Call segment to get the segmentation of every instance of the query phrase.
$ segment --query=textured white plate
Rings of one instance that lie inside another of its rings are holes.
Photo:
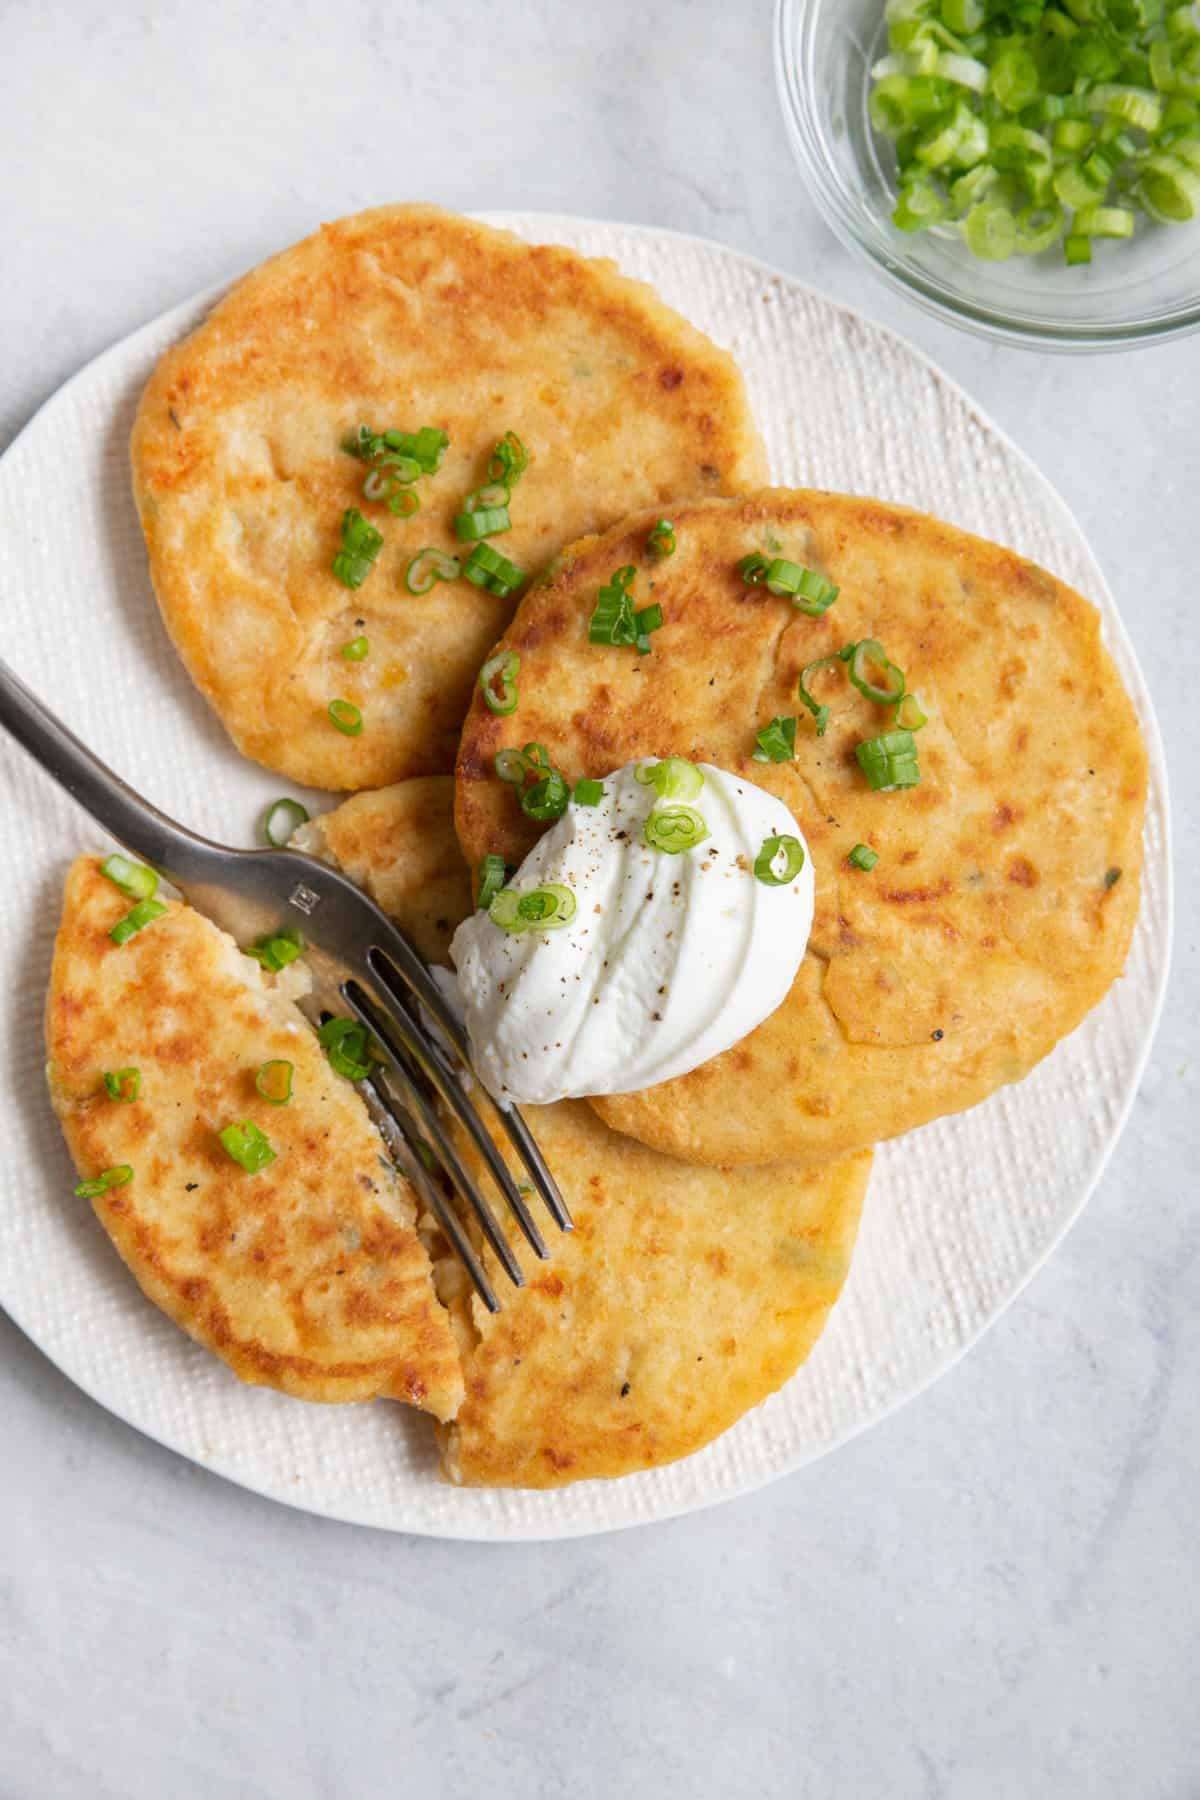
[[[659,1472],[547,1494],[459,1491],[438,1481],[428,1425],[395,1404],[321,1408],[245,1387],[144,1301],[85,1204],[71,1198],[74,1177],[44,1093],[40,1015],[63,874],[71,856],[101,841],[89,822],[18,752],[0,741],[0,840],[22,852],[0,916],[3,1070],[10,1103],[0,1115],[0,1303],[62,1370],[111,1411],[182,1454],[259,1492],[321,1514],[408,1532],[487,1539],[535,1539],[594,1532],[669,1516],[752,1489],[821,1455],[910,1397],[951,1365],[1010,1302],[1078,1213],[1115,1144],[1149,1047],[1168,967],[1171,911],[1164,763],[1148,694],[1110,595],[1077,527],[1048,484],[962,393],[902,341],[779,274],[713,244],[665,232],[564,218],[504,218],[524,235],[614,257],[738,356],[779,482],[864,492],[909,503],[1020,549],[1093,597],[1104,610],[1106,636],[1138,705],[1152,753],[1145,895],[1128,971],[1101,1007],[1027,1080],[966,1115],[931,1126],[879,1152],[850,1282],[815,1355],[786,1388],[703,1453]],[[4,653],[79,734],[152,800],[204,833],[249,844],[254,819],[280,781],[240,760],[182,672],[165,638],[148,582],[127,476],[126,447],[137,396],[158,354],[203,315],[212,295],[178,308],[102,355],[49,402],[0,462],[0,588]]]

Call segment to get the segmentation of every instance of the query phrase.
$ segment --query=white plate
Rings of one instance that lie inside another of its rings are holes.
[[[40,1015],[63,874],[70,857],[100,840],[88,821],[16,750],[0,744],[0,840],[22,855],[0,916],[6,1106],[0,1116],[5,1193],[0,1203],[0,1302],[61,1370],[112,1412],[178,1452],[256,1491],[319,1514],[406,1532],[480,1539],[539,1539],[589,1533],[667,1517],[755,1488],[818,1457],[902,1403],[948,1368],[1012,1300],[1081,1209],[1117,1140],[1149,1048],[1168,968],[1171,908],[1164,761],[1149,696],[1109,592],[1078,528],[1045,480],[957,388],[904,342],[778,273],[712,243],[655,230],[564,218],[501,218],[524,235],[614,257],[738,356],[779,482],[860,491],[909,503],[1021,550],[1087,593],[1103,608],[1106,637],[1138,706],[1152,755],[1144,900],[1127,972],[1100,1008],[1028,1079],[965,1115],[937,1123],[879,1152],[850,1283],[813,1357],[789,1385],[704,1452],[661,1471],[544,1494],[457,1490],[438,1481],[429,1426],[394,1404],[322,1408],[244,1386],[144,1301],[82,1201],[44,1090]],[[137,396],[158,354],[203,315],[210,296],[177,308],[100,356],[50,401],[0,461],[0,582],[5,654],[80,735],[152,800],[202,832],[242,844],[280,781],[239,759],[182,672],[159,623],[128,483],[126,447]]]

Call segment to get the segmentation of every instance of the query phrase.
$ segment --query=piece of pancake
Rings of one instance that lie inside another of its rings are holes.
[[[803,827],[815,866],[816,912],[808,951],[784,1005],[741,1042],[691,1073],[646,1091],[592,1102],[606,1122],[665,1152],[710,1165],[826,1160],[971,1105],[1029,1070],[1100,1000],[1123,966],[1138,908],[1146,760],[1135,712],[1102,641],[1096,609],[1054,577],[1012,553],[928,517],[866,498],[769,490],[747,500],[688,504],[673,510],[679,548],[665,561],[646,554],[649,512],[567,549],[551,577],[524,600],[502,645],[521,654],[518,709],[504,718],[475,703],[463,731],[456,800],[457,831],[469,864],[492,851],[517,864],[538,835],[492,767],[499,748],[538,740],[569,779],[600,776],[638,756],[677,754],[743,774],[785,801]],[[814,690],[831,711],[824,737],[796,698],[804,666],[868,636],[881,641],[930,716],[917,735],[921,784],[893,792],[871,792],[854,756],[857,743],[894,728],[893,711],[859,695],[839,664],[814,676]],[[622,564],[637,564],[636,604],[660,603],[665,617],[647,656],[588,643],[588,625],[599,587]],[[818,619],[739,577],[737,559],[755,550],[808,565],[840,586],[838,600]],[[754,763],[755,732],[777,715],[798,717],[794,762]],[[871,872],[849,866],[846,856],[860,842],[879,852]]]
[[[453,830],[453,778],[447,775],[417,778],[354,795],[337,808],[311,820],[292,836],[291,845],[332,863],[365,889],[382,909],[398,920],[421,954],[430,962],[450,966],[449,942],[458,924],[472,911],[472,885]]]
[[[508,1229],[530,1281],[514,1291],[476,1230],[477,1247],[504,1305],[497,1318],[479,1304],[460,1265],[440,1259],[437,1282],[459,1330],[467,1396],[454,1425],[442,1433],[444,1472],[462,1485],[548,1487],[657,1467],[701,1448],[787,1380],[808,1355],[837,1299],[849,1262],[871,1161],[866,1153],[810,1172],[784,1166],[724,1171],[703,1170],[647,1149],[606,1127],[585,1103],[568,1101],[524,1112],[569,1202],[576,1229],[566,1237],[548,1228],[551,1262],[535,1263],[511,1222]],[[472,906],[452,819],[452,782],[401,783],[374,796],[357,796],[320,821],[325,853],[350,852],[345,866],[415,940],[429,929],[426,889],[457,882],[462,918]],[[491,1191],[476,1151],[459,1132],[460,1151],[486,1192]]]
[[[387,1393],[446,1420],[463,1396],[461,1368],[449,1316],[434,1294],[429,1257],[418,1233],[415,1195],[394,1169],[353,1085],[334,1073],[298,1008],[213,924],[179,902],[118,948],[108,933],[131,905],[89,857],[71,868],[53,963],[46,1019],[50,1095],[82,1177],[128,1163],[134,1176],[93,1200],[96,1214],[145,1294],[196,1340],[222,1358],[241,1379],[314,1401],[352,1401]],[[267,1136],[277,1160],[249,1174],[221,1147],[219,1130],[248,1120]],[[255,1092],[255,1072],[271,1058],[294,1064],[293,1098],[275,1106]],[[108,1096],[103,1073],[128,1067],[140,1070],[140,1093],[131,1103]]]
[[[390,206],[343,219],[268,261],[240,282],[196,331],[162,358],[143,396],[132,438],[133,487],[163,619],[191,675],[244,754],[305,784],[353,790],[450,770],[473,681],[514,605],[462,579],[414,597],[403,580],[409,560],[426,544],[465,555],[451,528],[466,495],[487,481],[488,454],[508,429],[517,433],[535,460],[511,492],[512,530],[489,541],[531,575],[580,533],[607,527],[633,506],[660,504],[680,494],[742,493],[766,478],[765,458],[734,361],[639,282],[562,247],[540,246],[427,206]],[[421,511],[403,521],[361,494],[366,469],[340,446],[363,423],[375,430],[441,428],[451,439],[440,471],[415,483]],[[331,574],[344,509],[357,506],[386,540],[374,568],[355,592]],[[327,714],[335,697],[357,705],[365,719],[360,736],[342,736]],[[347,662],[340,647],[365,634],[367,659]]]

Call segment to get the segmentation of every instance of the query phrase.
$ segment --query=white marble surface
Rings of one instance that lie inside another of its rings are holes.
[[[312,1520],[247,1496],[144,1441],[84,1400],[0,1318],[0,1797],[4,1800],[426,1794],[516,1796],[844,1796],[856,1800],[1188,1800],[1200,1791],[1197,1520],[1200,1119],[1196,1060],[1198,808],[1194,795],[1195,506],[1200,486],[1200,339],[1128,357],[1058,361],[983,345],[913,313],[849,261],[816,220],[792,168],[773,94],[765,0],[639,0],[365,4],[7,0],[0,7],[1,447],[79,363],[167,305],[340,213],[387,198],[428,197],[456,207],[545,208],[680,226],[761,254],[903,331],[937,357],[1057,480],[1107,568],[1155,692],[1175,773],[1180,913],[1173,996],[1130,1128],[1083,1221],[1019,1303],[955,1373],[903,1413],[817,1467],[725,1509],[613,1538],[510,1550],[399,1539]]]

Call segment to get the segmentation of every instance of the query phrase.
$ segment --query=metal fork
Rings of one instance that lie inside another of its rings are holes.
[[[77,739],[0,659],[0,724],[66,792],[123,846],[162,874],[194,907],[242,944],[301,921],[314,990],[302,1004],[308,1013],[327,1016],[348,1006],[387,1053],[378,1073],[361,1085],[377,1125],[461,1260],[489,1311],[499,1312],[499,1301],[460,1218],[425,1166],[430,1152],[476,1220],[508,1277],[518,1287],[525,1283],[522,1269],[486,1197],[468,1173],[439,1117],[436,1094],[467,1132],[536,1257],[547,1259],[550,1252],[519,1188],[463,1085],[462,1075],[472,1073],[467,1038],[423,960],[404,934],[346,876],[296,849],[242,850],[214,843],[179,825],[135,792]],[[556,1183],[518,1110],[498,1105],[476,1079],[557,1227],[568,1232],[573,1224]],[[436,1032],[427,1028],[420,1009],[434,1021]]]

